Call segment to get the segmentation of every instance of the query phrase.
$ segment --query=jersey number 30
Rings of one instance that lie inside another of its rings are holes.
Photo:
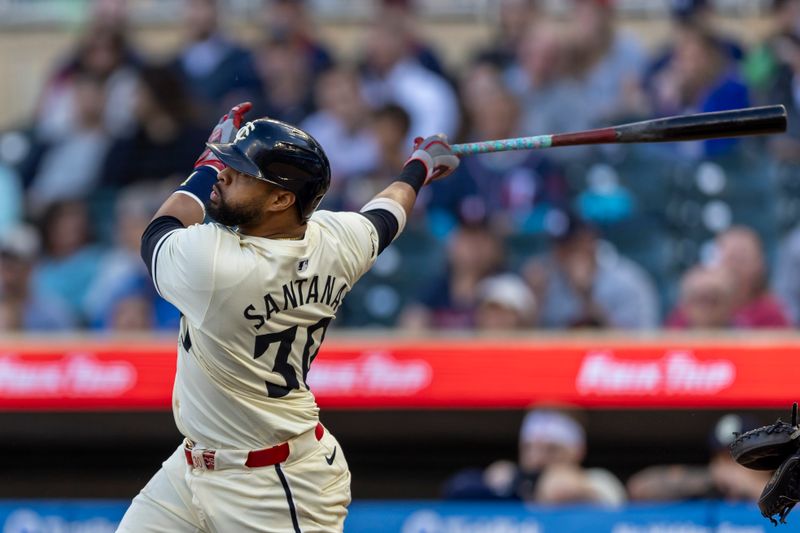
[[[296,370],[288,360],[297,336],[298,326],[294,326],[280,332],[259,335],[255,337],[254,359],[257,359],[263,355],[273,343],[279,343],[272,371],[282,376],[285,380],[287,386],[283,386],[266,381],[267,395],[272,398],[280,398],[286,396],[291,390],[298,389],[300,385]],[[302,380],[303,386],[308,389],[306,381],[310,366],[317,354],[320,346],[324,339],[327,328],[333,317],[326,317],[306,329],[306,339],[302,354],[301,362]],[[314,334],[320,330],[319,341],[315,343]]]

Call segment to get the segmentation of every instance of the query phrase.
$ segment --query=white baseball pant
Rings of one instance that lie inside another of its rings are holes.
[[[286,460],[278,464],[251,468],[244,465],[247,451],[217,451],[214,469],[205,468],[201,461],[188,465],[184,443],[163,463],[161,468],[134,499],[118,527],[118,532],[153,533],[201,532],[205,533],[254,532],[286,533],[341,532],[350,502],[350,474],[346,460],[336,439],[326,430],[319,441],[313,429],[289,441],[290,452]]]

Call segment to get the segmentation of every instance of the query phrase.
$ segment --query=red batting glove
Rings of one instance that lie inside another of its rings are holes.
[[[235,106],[226,114],[219,121],[212,131],[208,141],[210,143],[229,143],[233,141],[244,119],[244,115],[252,108],[251,102],[244,102]],[[226,167],[207,147],[194,164],[195,169],[201,166],[210,166],[214,168],[219,172]]]
[[[424,138],[418,137],[414,140],[413,153],[406,162],[407,164],[414,159],[423,163],[426,169],[426,176],[425,185],[435,180],[446,176],[453,172],[458,166],[460,162],[459,158],[453,153],[447,141],[447,137],[443,134],[438,134]]]

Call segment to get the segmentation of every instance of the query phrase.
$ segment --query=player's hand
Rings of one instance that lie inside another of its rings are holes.
[[[233,141],[244,119],[244,115],[252,108],[251,102],[244,102],[235,106],[226,114],[219,121],[212,131],[208,141],[210,143],[229,143]],[[223,170],[225,166],[207,147],[194,164],[194,169],[202,166],[210,166],[219,171]]]
[[[446,135],[442,134],[437,134],[426,138],[416,137],[414,144],[414,151],[406,162],[406,164],[412,161],[420,161],[425,165],[427,173],[425,183],[427,185],[432,181],[446,176],[452,173],[458,166],[460,162],[459,158],[453,153],[447,141]]]

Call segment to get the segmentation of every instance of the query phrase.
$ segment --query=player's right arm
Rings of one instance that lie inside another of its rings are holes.
[[[376,195],[361,209],[361,213],[375,226],[379,239],[378,253],[382,251],[401,233],[416,201],[417,195],[422,187],[453,172],[458,167],[459,159],[453,153],[444,135],[434,135],[424,139],[418,138],[415,142],[414,151],[405,164],[400,176],[385,189]]]
[[[205,205],[217,180],[217,175],[225,166],[207,147],[195,163],[194,171],[162,205],[143,234],[141,244],[141,254],[159,294],[175,306],[186,316],[196,324],[201,323],[208,308],[211,296],[217,256],[221,243],[222,230],[214,225],[202,225],[205,215]],[[209,137],[209,143],[231,141],[251,107],[248,101],[234,107],[220,119]]]
[[[218,258],[230,244],[226,242],[223,228],[213,224],[194,224],[185,228],[176,217],[158,217],[150,225],[143,236],[141,253],[159,295],[171,303],[195,325],[201,325],[209,308],[214,289]]]

